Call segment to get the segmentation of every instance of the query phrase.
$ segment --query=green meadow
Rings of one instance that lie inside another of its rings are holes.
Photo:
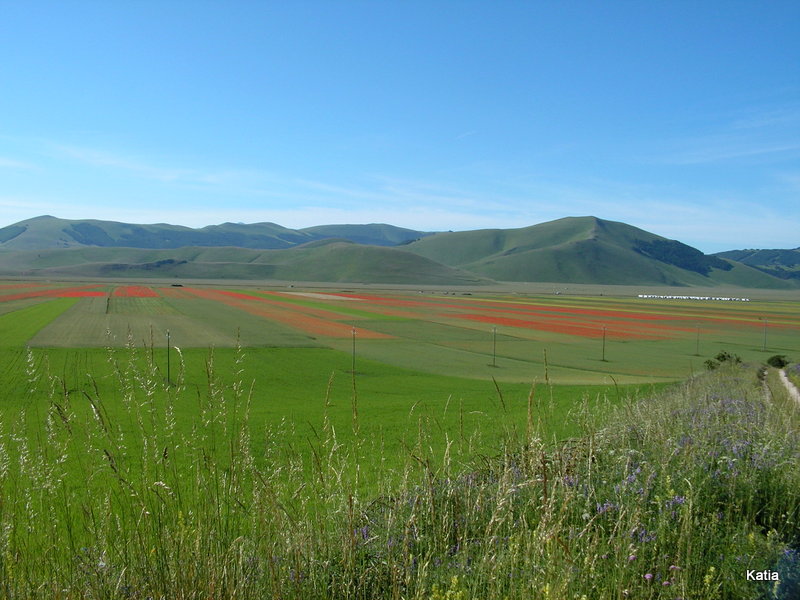
[[[530,410],[536,425],[552,439],[564,439],[578,435],[589,414],[606,409],[623,397],[641,391],[652,392],[665,384],[639,384],[624,386],[547,385],[543,382],[513,384],[417,372],[356,356],[356,374],[352,370],[352,354],[325,348],[265,348],[171,349],[168,386],[166,348],[137,347],[123,348],[40,349],[2,348],[0,357],[6,367],[0,374],[0,385],[4,390],[3,421],[14,428],[18,418],[26,418],[26,427],[34,431],[52,408],[53,385],[58,386],[64,402],[87,418],[93,409],[90,398],[97,398],[110,422],[136,428],[125,412],[124,391],[119,379],[129,371],[150,372],[149,384],[160,394],[168,393],[178,429],[188,436],[197,425],[199,399],[208,394],[212,385],[221,390],[246,389],[248,408],[247,426],[251,435],[256,436],[273,427],[283,427],[288,442],[298,449],[310,450],[326,422],[344,444],[359,439],[378,441],[387,452],[376,467],[394,467],[417,442],[420,428],[438,432],[429,444],[439,453],[450,442],[452,453],[464,461],[477,453],[491,455],[505,437],[524,435]],[[367,456],[364,469],[372,468]]]
[[[646,305],[627,298],[564,298],[452,297],[403,294],[357,300],[262,293],[282,309],[271,320],[258,299],[236,298],[236,305],[178,291],[156,297],[118,297],[110,287],[108,296],[14,299],[14,309],[0,314],[0,419],[0,596],[10,598],[379,598],[434,600],[560,598],[793,598],[800,589],[800,410],[764,363],[770,355],[799,356],[797,302],[704,306],[665,302]],[[347,337],[320,336],[292,326],[302,314],[337,319],[363,333]],[[516,319],[537,310],[536,329],[464,320],[463,314]],[[590,328],[601,322],[612,335],[569,335],[556,328],[577,323]],[[779,572],[780,584],[747,582],[746,570]],[[742,360],[718,362],[710,372],[703,363],[723,350]],[[664,333],[644,339],[623,336],[633,330]]]

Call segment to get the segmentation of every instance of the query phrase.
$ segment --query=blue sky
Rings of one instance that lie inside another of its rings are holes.
[[[707,252],[744,247],[800,247],[800,2],[466,2],[201,2],[0,2],[0,227],[41,214],[147,223],[166,222],[196,227],[224,222],[273,221],[292,228],[331,223],[385,222],[425,230],[520,227],[566,216],[592,215],[625,222],[695,246]]]

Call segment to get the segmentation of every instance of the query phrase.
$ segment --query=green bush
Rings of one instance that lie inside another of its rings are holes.
[[[785,355],[774,355],[767,360],[767,364],[775,368],[781,369],[790,364]]]
[[[715,356],[715,359],[709,359],[704,362],[704,364],[708,370],[713,370],[723,364],[730,364],[737,365],[742,362],[741,358],[736,354],[732,354],[726,351],[722,351]]]

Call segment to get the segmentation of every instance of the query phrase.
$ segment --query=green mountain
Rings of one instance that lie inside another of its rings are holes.
[[[798,251],[737,251],[708,256],[694,248],[623,223],[588,217],[571,217],[518,229],[494,229],[433,234],[381,224],[355,225],[324,225],[295,231],[273,223],[240,224],[226,223],[197,229],[163,224],[141,225],[92,220],[64,220],[44,215],[0,229],[0,276],[146,277],[233,279],[266,279],[298,281],[476,285],[500,281],[675,286],[730,286],[790,289],[800,287]]]
[[[656,285],[679,286],[727,284],[751,287],[787,287],[786,283],[744,265],[715,256],[708,256],[696,249],[675,240],[670,240],[626,224],[589,217],[570,217],[519,229],[495,229],[435,234],[406,245],[407,250],[441,263],[500,281],[530,281],[635,285]]]
[[[59,249],[16,251],[0,251],[0,276],[73,277],[200,278],[213,279],[267,279],[295,281],[431,284],[448,285],[480,285],[488,282],[480,276],[440,264],[402,249],[362,245],[340,240],[322,240],[281,250],[259,250],[229,247],[187,247],[175,249],[150,249],[83,247]]]
[[[403,245],[432,234],[432,232],[423,232],[394,226],[386,224],[368,224],[362,225],[343,224],[339,225],[324,225],[305,228],[299,231],[318,238],[339,238],[362,244],[385,246]]]
[[[725,259],[736,261],[778,278],[800,280],[800,248],[794,249],[761,249],[735,250],[717,253],[715,256]]]
[[[329,238],[342,238],[359,243],[386,246],[398,245],[423,237],[426,233],[383,224],[355,225],[327,225],[299,230],[289,229],[273,223],[227,223],[194,229],[188,227],[160,224],[141,225],[99,220],[69,220],[48,216],[40,216],[0,229],[0,249],[21,250],[55,248],[71,248],[83,246],[101,247],[166,248],[177,248],[189,246],[232,246],[244,248],[269,249],[288,248],[311,241]]]

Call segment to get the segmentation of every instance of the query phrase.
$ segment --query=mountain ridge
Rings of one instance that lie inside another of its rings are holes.
[[[480,285],[493,282],[535,282],[686,286],[734,285],[743,287],[792,289],[800,287],[800,279],[756,263],[748,264],[727,253],[707,255],[690,246],[623,223],[590,216],[564,218],[525,227],[510,229],[487,229],[458,232],[424,232],[385,224],[325,225],[296,230],[268,222],[250,224],[226,223],[196,229],[160,223],[143,225],[94,220],[65,220],[45,215],[0,228],[0,275],[54,276],[58,275],[83,276],[268,279],[307,281],[455,284]]]
[[[791,279],[800,281],[800,248],[793,249],[754,249],[734,250],[715,253],[715,256],[739,262],[781,279]]]
[[[78,247],[83,246],[148,248],[177,248],[189,246],[230,246],[259,249],[273,249],[288,248],[299,244],[332,237],[346,237],[356,242],[384,246],[392,246],[418,239],[430,233],[403,228],[387,224],[341,225],[325,225],[295,230],[270,222],[246,224],[229,222],[197,228],[162,223],[138,224],[92,219],[61,219],[47,214],[22,221],[0,229],[0,249],[19,250]]]

